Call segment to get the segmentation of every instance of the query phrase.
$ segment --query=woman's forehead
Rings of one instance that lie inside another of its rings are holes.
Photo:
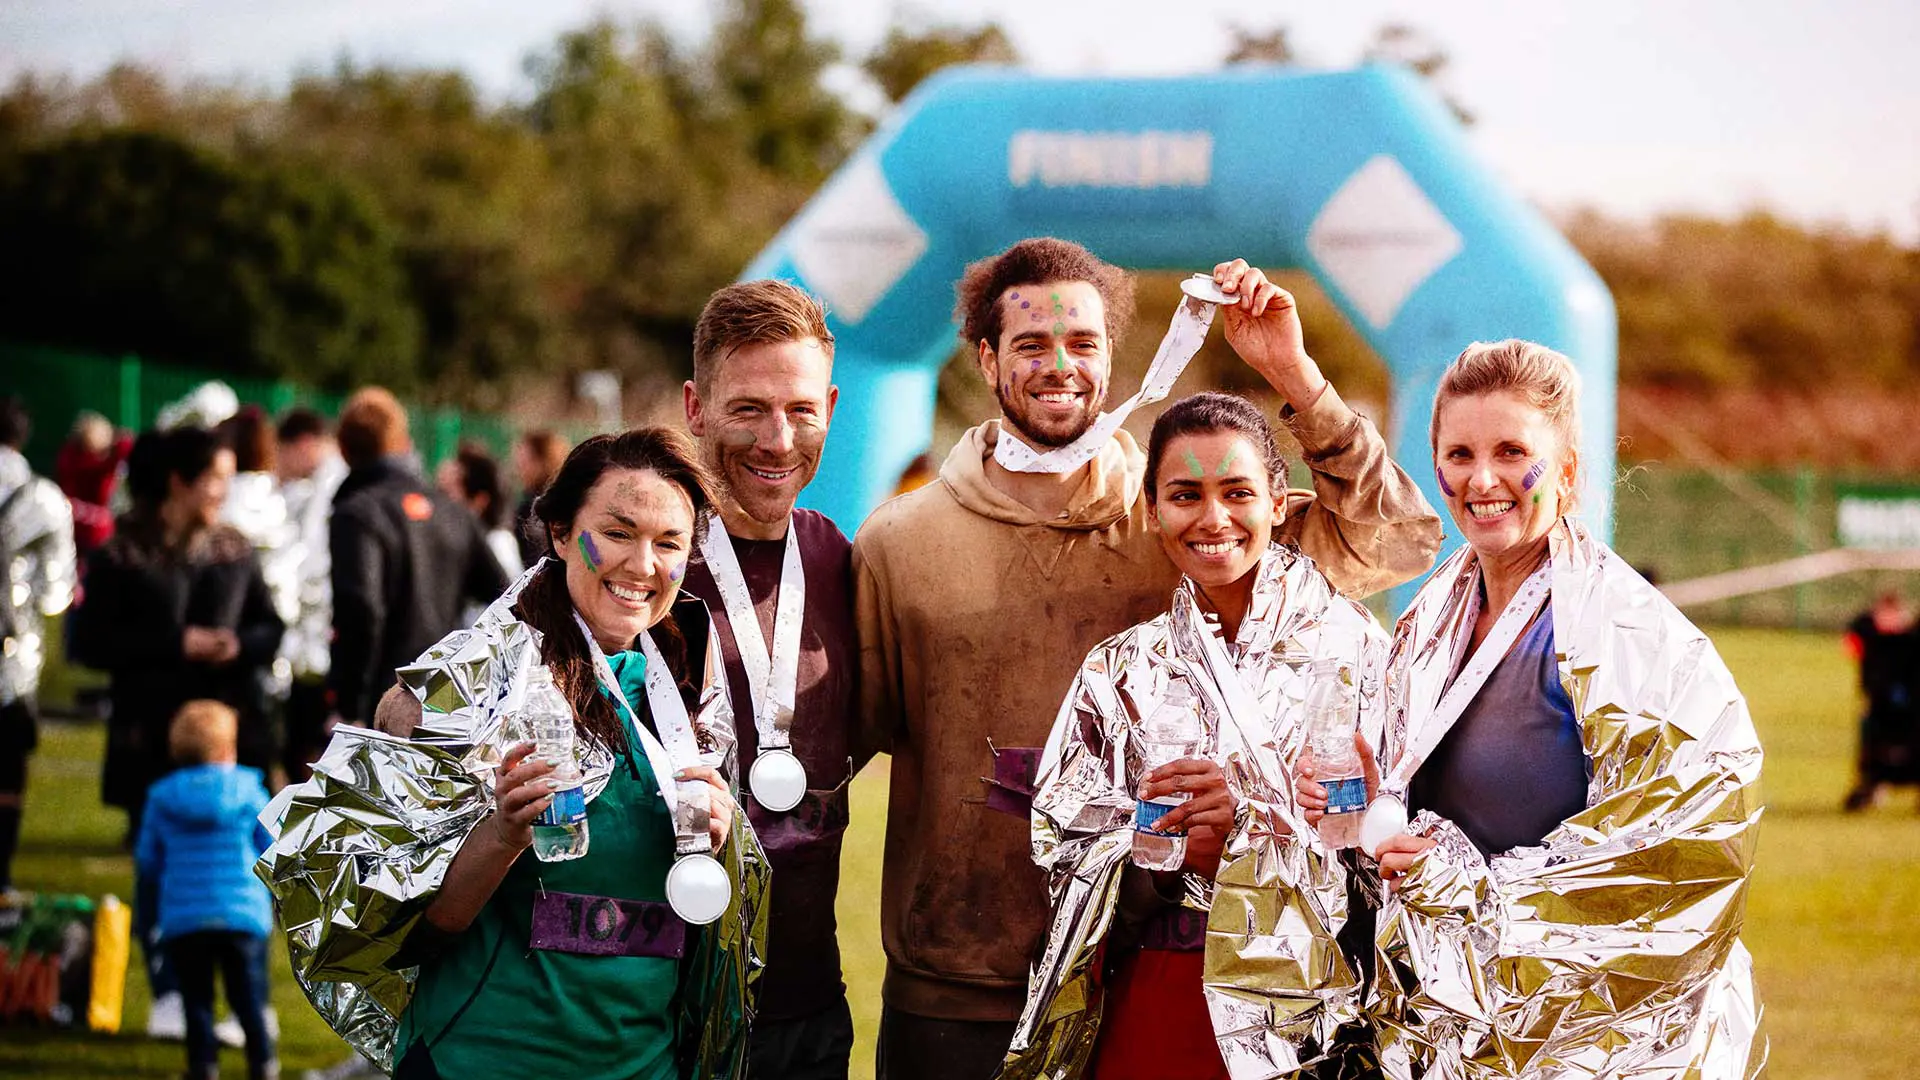
[[[681,488],[650,469],[614,468],[604,472],[589,491],[583,507],[585,513],[624,517],[639,524],[645,519],[662,525],[686,527],[691,521],[693,513],[691,500]]]
[[[1449,398],[1440,404],[1438,434],[1443,441],[1466,442],[1490,439],[1536,437],[1552,428],[1552,421],[1543,410],[1510,391],[1493,392]]]

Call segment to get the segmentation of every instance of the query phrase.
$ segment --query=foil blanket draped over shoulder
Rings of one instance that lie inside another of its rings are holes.
[[[1352,861],[1355,891],[1378,903],[1373,985],[1364,986],[1348,964],[1306,964],[1309,947],[1338,928],[1323,920],[1345,889],[1347,872],[1312,845],[1248,829],[1231,836],[1208,928],[1207,1001],[1235,1080],[1283,1076],[1328,1058],[1338,1028],[1375,1054],[1380,1072],[1391,1078],[1586,1077],[1736,1079],[1758,1075],[1767,1057],[1749,956],[1739,939],[1762,804],[1759,786],[1762,752],[1744,699],[1708,639],[1607,547],[1569,519],[1553,535],[1550,601],[1559,677],[1574,706],[1591,771],[1585,809],[1549,832],[1540,845],[1482,857],[1457,826],[1427,811],[1416,816],[1408,831],[1437,841],[1393,893],[1383,889],[1371,860]],[[1383,772],[1432,717],[1471,620],[1479,569],[1465,548],[1436,571],[1398,623],[1391,657]]]
[[[1027,1003],[1000,1076],[1026,1078],[1084,1075],[1093,1054],[1102,1010],[1102,947],[1114,925],[1123,874],[1130,865],[1136,793],[1144,772],[1131,733],[1177,683],[1185,683],[1207,733],[1206,756],[1219,763],[1239,806],[1236,830],[1263,837],[1277,828],[1297,828],[1289,774],[1282,765],[1300,750],[1311,663],[1323,657],[1352,658],[1360,672],[1362,709],[1368,728],[1380,730],[1387,637],[1364,607],[1336,593],[1308,556],[1277,544],[1262,556],[1251,603],[1230,650],[1206,641],[1221,634],[1218,619],[1201,611],[1193,581],[1182,578],[1168,612],[1105,641],[1088,655],[1061,708],[1041,764],[1031,820],[1033,858],[1049,875],[1053,914],[1044,950],[1031,976]],[[1214,884],[1199,874],[1182,873],[1182,906],[1204,912],[1213,900]],[[1317,968],[1340,963],[1330,940],[1301,962]]]
[[[10,554],[9,565],[0,566],[0,604],[8,607],[4,621],[11,631],[0,648],[0,705],[36,696],[46,659],[45,620],[66,611],[78,580],[70,503],[54,482],[30,473],[23,458],[11,453],[0,460],[0,499],[7,502],[0,516],[0,550]]]
[[[472,628],[451,633],[398,674],[423,704],[421,720],[409,739],[342,725],[306,782],[285,788],[260,817],[276,838],[255,868],[274,893],[297,981],[333,1029],[375,1064],[390,1071],[397,1020],[410,999],[417,968],[392,966],[470,831],[492,810],[493,771],[508,749],[532,735],[504,706],[524,672],[537,662],[540,636],[510,609],[537,566],[491,605]],[[720,921],[698,930],[697,947],[683,964],[681,1075],[692,1077],[736,1076],[744,1060],[749,987],[763,963],[770,870],[746,817],[736,813],[728,842],[716,855],[734,882],[734,906]],[[733,761],[732,720],[714,650],[709,649],[707,683],[693,722],[701,748]],[[606,789],[616,760],[607,749],[583,742],[580,757],[589,801]]]

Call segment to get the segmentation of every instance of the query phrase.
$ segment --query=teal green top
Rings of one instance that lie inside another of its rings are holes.
[[[577,860],[546,864],[524,851],[472,925],[421,967],[415,993],[400,1019],[395,1048],[396,1064],[421,1043],[442,1077],[480,1077],[531,1069],[573,1080],[669,1080],[675,1076],[675,1000],[680,962],[665,958],[592,956],[529,949],[533,902],[537,889],[662,902],[675,848],[671,822],[645,754],[630,738],[606,788],[588,807],[589,851]],[[630,650],[609,658],[628,700],[645,716],[644,655]],[[689,933],[689,955],[697,939]]]

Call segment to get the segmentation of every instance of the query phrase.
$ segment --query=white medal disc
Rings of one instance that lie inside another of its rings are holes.
[[[1360,846],[1371,857],[1386,840],[1405,831],[1409,821],[1405,805],[1394,795],[1381,795],[1366,810],[1362,820],[1359,837]]]
[[[1237,303],[1239,299],[1238,295],[1223,292],[1209,274],[1195,274],[1181,282],[1181,288],[1184,293],[1204,302],[1220,305],[1229,305]]]
[[[804,766],[790,750],[783,747],[764,749],[759,754],[749,772],[749,786],[753,797],[763,808],[776,812],[785,812],[794,808],[802,801],[806,792],[807,778]]]
[[[710,855],[696,854],[679,857],[671,868],[666,879],[667,900],[674,913],[691,925],[706,925],[718,919],[726,912],[731,900],[731,884],[725,869]]]

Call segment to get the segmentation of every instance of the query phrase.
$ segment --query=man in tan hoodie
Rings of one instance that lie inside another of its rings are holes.
[[[1037,756],[1079,664],[1098,642],[1165,609],[1178,576],[1150,530],[1143,490],[1144,456],[1131,436],[1120,430],[1088,461],[1063,473],[1012,471],[996,460],[996,447],[1011,432],[1035,452],[1070,445],[1095,422],[1107,396],[1113,333],[1128,322],[1133,306],[1130,277],[1077,245],[1054,239],[1029,239],[970,267],[958,287],[957,317],[1002,413],[967,433],[946,459],[937,482],[884,503],[861,526],[853,551],[864,721],[875,744],[893,753],[882,894],[882,936],[888,960],[877,1063],[880,1080],[985,1080],[999,1067],[1024,1001],[1029,969],[1044,934],[1049,907],[1045,878],[1030,860],[1028,813]],[[1280,417],[1302,445],[1315,490],[1291,496],[1279,537],[1299,544],[1341,590],[1359,597],[1408,579],[1428,569],[1442,539],[1439,518],[1388,455],[1377,430],[1345,405],[1304,349],[1293,299],[1242,260],[1216,267],[1214,281],[1240,302],[1222,306],[1228,343],[1288,402]]]

